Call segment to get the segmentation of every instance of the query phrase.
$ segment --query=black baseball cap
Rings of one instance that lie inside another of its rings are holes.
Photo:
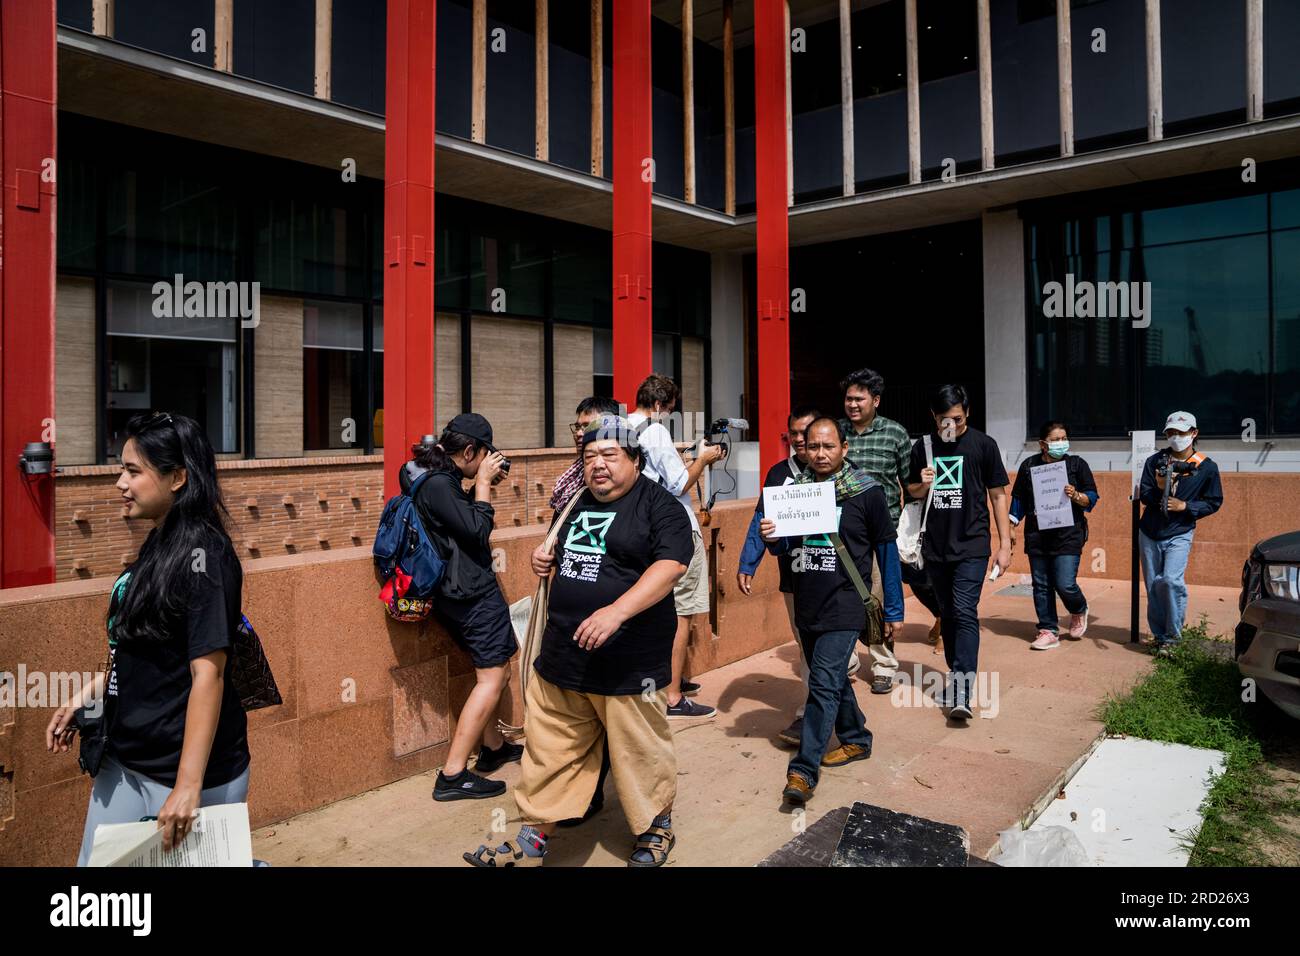
[[[476,413],[463,413],[454,417],[446,426],[446,431],[459,433],[471,438],[487,447],[492,453],[499,450],[493,445],[493,431],[491,425],[485,417]]]

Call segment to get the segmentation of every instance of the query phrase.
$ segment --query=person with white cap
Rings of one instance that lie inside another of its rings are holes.
[[[1187,602],[1187,590],[1184,580],[1196,523],[1220,510],[1224,499],[1217,465],[1194,447],[1198,432],[1195,416],[1187,411],[1177,411],[1168,416],[1164,431],[1170,445],[1146,459],[1138,492],[1144,509],[1139,524],[1139,543],[1143,576],[1148,596],[1148,623],[1157,653],[1167,654],[1180,639]]]

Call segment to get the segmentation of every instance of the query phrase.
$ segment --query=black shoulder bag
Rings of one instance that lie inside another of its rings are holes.
[[[837,532],[832,532],[829,537],[835,548],[841,564],[845,569],[854,585],[863,603],[866,614],[866,625],[859,638],[867,646],[885,644],[883,621],[883,608],[881,602],[867,587]]]

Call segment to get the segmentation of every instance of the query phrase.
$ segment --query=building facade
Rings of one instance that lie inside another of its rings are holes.
[[[995,436],[1012,468],[1034,449],[1039,421],[1060,417],[1095,470],[1127,472],[1130,430],[1157,429],[1175,407],[1198,414],[1204,447],[1225,471],[1300,479],[1300,0],[790,0],[788,75],[790,401],[838,410],[841,375],[869,364],[888,382],[881,410],[917,434],[926,427],[925,398],[937,383],[963,381],[973,395],[972,421]],[[59,0],[56,336],[56,579],[116,574],[144,537],[113,506],[112,476],[123,423],[139,409],[166,408],[196,417],[218,450],[238,540],[250,558],[366,543],[383,500],[385,5],[365,0]],[[550,481],[569,461],[567,423],[580,397],[614,392],[611,252],[612,0],[437,0],[434,397],[432,430],[463,409],[488,415],[502,445],[525,463],[498,492],[499,521],[517,526],[545,520]],[[688,423],[735,415],[759,426],[754,7],[765,0],[654,0],[650,34],[653,136],[653,368],[679,381]],[[258,316],[206,308],[230,284],[257,290]],[[1240,523],[1241,540],[1286,520],[1263,514]],[[1234,584],[1227,557],[1204,583]]]

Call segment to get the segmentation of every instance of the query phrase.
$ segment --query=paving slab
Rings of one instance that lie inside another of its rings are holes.
[[[939,710],[910,694],[871,695],[867,654],[854,686],[875,738],[872,759],[824,771],[816,794],[802,815],[783,807],[780,796],[792,749],[775,740],[804,695],[791,642],[695,677],[702,685],[700,701],[720,707],[716,719],[673,728],[678,758],[678,795],[673,814],[678,841],[668,866],[755,865],[833,812],[860,802],[960,827],[970,835],[970,854],[981,858],[994,846],[998,832],[1020,819],[1103,731],[1096,714],[1106,695],[1127,691],[1151,666],[1151,657],[1128,643],[1128,591],[1126,582],[1083,579],[1093,619],[1086,637],[1049,652],[1029,651],[1035,632],[1031,599],[987,590],[982,605],[981,668],[996,676],[996,697],[965,728],[948,722]],[[275,865],[464,865],[460,854],[491,838],[512,837],[520,821],[510,790],[498,799],[444,804],[432,802],[433,772],[427,772],[255,831],[254,855]],[[558,831],[551,844],[547,866],[624,866],[633,841],[610,784],[604,812],[580,828]],[[909,673],[943,672],[945,663],[924,640],[932,619],[913,599],[907,600],[907,622],[895,642],[901,666]],[[1189,602],[1189,621],[1208,611],[1212,630],[1228,631],[1235,622],[1236,596],[1232,589],[1192,587]],[[518,780],[518,764],[492,774],[511,786]]]

